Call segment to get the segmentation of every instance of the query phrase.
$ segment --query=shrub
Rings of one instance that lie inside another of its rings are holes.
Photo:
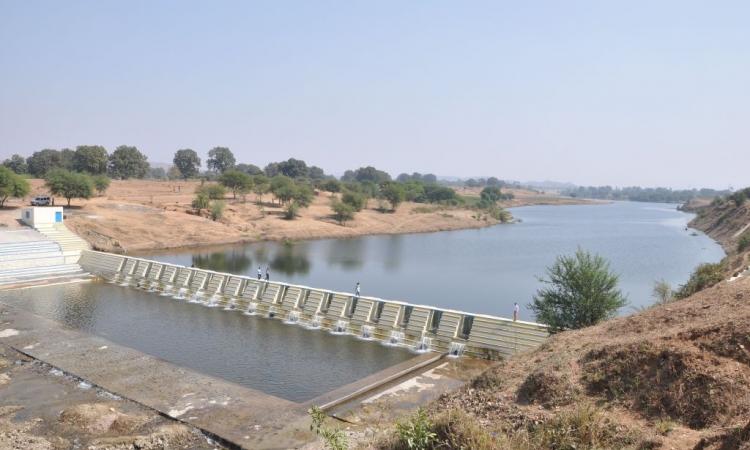
[[[219,183],[232,191],[233,197],[236,199],[238,193],[243,195],[249,192],[253,186],[253,181],[251,176],[243,172],[236,170],[225,170],[219,178]]]
[[[674,298],[674,293],[670,284],[663,279],[655,282],[652,292],[652,296],[654,297],[656,304],[662,305],[671,302]]]
[[[404,187],[400,183],[392,182],[386,182],[381,187],[381,196],[390,203],[392,212],[398,208],[399,204],[404,201],[406,194]]]
[[[290,203],[289,203],[285,209],[284,217],[288,220],[292,220],[298,217],[299,209],[299,205],[294,201]]]
[[[312,406],[308,412],[311,417],[312,421],[309,429],[322,438],[325,444],[325,448],[329,450],[347,450],[349,446],[345,434],[340,430],[333,430],[324,426],[324,422],[326,417],[325,413],[318,406]]]
[[[218,220],[222,218],[225,207],[225,201],[216,200],[211,203],[211,217],[214,221]]]
[[[223,185],[215,184],[203,184],[197,191],[198,193],[202,193],[210,199],[213,200],[219,200],[223,199],[226,195],[226,190]]]
[[[93,177],[94,186],[99,195],[101,195],[107,190],[110,185],[110,179],[106,176],[102,175],[98,175]]]
[[[354,211],[360,212],[364,207],[366,202],[366,198],[363,194],[356,192],[350,191],[346,191],[342,196],[341,202],[352,207]]]
[[[209,206],[210,200],[208,196],[205,192],[198,191],[196,195],[192,202],[192,207],[199,211],[203,209],[207,209]]]
[[[539,321],[549,325],[552,332],[568,329],[577,329],[593,325],[616,314],[617,310],[628,303],[617,286],[619,279],[618,275],[610,271],[608,262],[599,255],[593,255],[579,248],[573,256],[559,256],[553,265],[547,269],[548,279],[539,278],[548,287],[538,290],[529,307],[534,311]]]
[[[437,436],[432,430],[433,425],[423,408],[419,408],[417,412],[407,421],[397,423],[397,431],[400,440],[409,450],[426,450],[432,448],[432,444],[435,443]]]
[[[724,264],[721,262],[716,264],[709,263],[705,263],[698,266],[691,275],[688,281],[677,290],[675,294],[675,298],[682,299],[687,297],[706,288],[710,287],[724,279]]]
[[[737,252],[742,252],[748,248],[750,248],[750,232],[744,232],[740,237],[738,241],[737,248]]]
[[[334,216],[339,223],[344,226],[347,221],[354,219],[355,208],[350,205],[342,202],[336,201],[332,201],[331,207],[334,213]]]

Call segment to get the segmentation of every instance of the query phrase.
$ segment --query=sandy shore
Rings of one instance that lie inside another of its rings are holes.
[[[244,201],[227,196],[224,216],[218,222],[194,213],[190,205],[199,181],[166,181],[129,180],[114,181],[105,195],[86,200],[75,199],[66,213],[66,224],[98,249],[123,252],[245,242],[353,237],[366,235],[414,233],[479,228],[496,225],[497,221],[472,209],[440,207],[422,204],[404,203],[393,213],[384,213],[377,210],[378,200],[370,200],[368,207],[356,215],[355,219],[342,226],[334,220],[330,207],[331,198],[329,193],[318,193],[310,207],[301,211],[300,217],[295,220],[284,220],[282,208],[272,203],[271,195],[264,196],[262,206],[257,205],[255,195],[251,195]],[[507,207],[541,204],[577,204],[589,201],[524,190],[511,190],[516,198],[501,205]],[[0,221],[12,226],[21,210],[4,210]],[[32,195],[45,192],[42,180],[32,180]],[[459,195],[478,196],[479,189],[458,189]],[[10,202],[11,206],[29,204],[27,200]],[[64,203],[64,199],[58,199],[57,205]]]

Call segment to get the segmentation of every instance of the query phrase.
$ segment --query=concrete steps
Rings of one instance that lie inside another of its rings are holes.
[[[80,251],[65,251],[60,243],[52,240],[28,240],[20,241],[2,240],[0,244],[0,287],[17,284],[29,284],[35,281],[46,281],[74,277],[79,277],[87,275],[79,265],[75,263],[79,257]],[[40,234],[40,238],[45,237]]]
[[[49,225],[41,225],[36,228],[43,235],[59,244],[63,252],[79,252],[90,248],[87,242],[79,237],[68,229],[64,224]]]
[[[77,264],[58,264],[60,265],[38,267],[34,267],[5,270],[0,271],[0,286],[14,284],[45,280],[87,276],[88,274],[81,269]]]

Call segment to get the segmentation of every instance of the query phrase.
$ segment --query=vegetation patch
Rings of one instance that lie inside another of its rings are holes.
[[[750,324],[744,323],[728,322],[718,326],[692,330],[679,334],[680,338],[691,341],[700,348],[719,356],[733,359],[739,362],[750,366]]]
[[[533,372],[526,378],[517,391],[517,402],[524,404],[538,404],[548,408],[570,404],[577,398],[579,393],[576,388],[568,377],[556,371],[540,369]]]
[[[647,416],[654,418],[669,417],[695,429],[701,429],[748,410],[748,380],[740,373],[734,371],[720,372],[714,369],[722,363],[700,353],[648,342],[610,346],[589,352],[583,359],[583,381],[591,394],[605,396],[608,400],[621,403],[626,407],[634,409]]]

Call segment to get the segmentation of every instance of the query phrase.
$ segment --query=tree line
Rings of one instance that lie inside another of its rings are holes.
[[[730,191],[723,190],[721,191],[707,188],[699,189],[675,190],[661,187],[657,188],[628,187],[618,188],[614,188],[610,186],[580,186],[572,189],[564,190],[562,194],[572,197],[611,200],[624,200],[646,202],[669,203],[683,203],[697,197],[714,197],[728,194]]]

